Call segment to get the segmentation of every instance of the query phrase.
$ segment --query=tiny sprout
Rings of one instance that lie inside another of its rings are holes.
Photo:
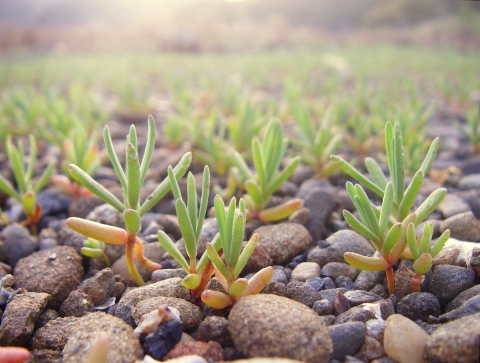
[[[91,238],[87,238],[84,242],[82,249],[81,247],[81,252],[84,256],[92,258],[102,258],[102,259],[107,267],[110,267],[110,261],[108,257],[105,252],[105,243],[95,239]]]

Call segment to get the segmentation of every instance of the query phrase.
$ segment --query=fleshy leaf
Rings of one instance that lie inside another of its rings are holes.
[[[249,281],[248,280],[244,278],[242,278],[235,280],[231,285],[229,291],[229,295],[235,297],[242,293],[247,287],[249,285]]]
[[[237,297],[240,297],[257,294],[261,292],[265,286],[271,279],[273,275],[273,266],[268,267],[264,268],[257,272],[248,282],[248,287]]]
[[[259,212],[259,220],[266,222],[274,222],[283,220],[289,217],[290,215],[301,207],[303,202],[299,199],[293,199],[295,200],[290,200],[278,206],[265,209]]]
[[[195,289],[199,286],[200,282],[200,277],[196,274],[188,274],[188,275],[184,277],[182,281],[182,285],[186,288],[190,290],[194,290]]]
[[[431,269],[432,265],[432,256],[428,253],[422,253],[419,257],[419,258],[414,261],[413,266],[414,271],[419,274],[423,275],[425,274]]]
[[[66,224],[72,229],[77,232],[86,236],[107,243],[120,245],[128,243],[128,234],[126,230],[120,228],[99,223],[75,217],[71,217],[66,220]]]
[[[345,252],[344,257],[345,261],[354,267],[362,270],[373,271],[381,271],[386,269],[390,266],[386,261],[380,258],[364,256],[353,252]]]
[[[222,292],[210,290],[205,290],[201,295],[201,299],[203,303],[204,303],[210,307],[216,309],[222,309],[230,305],[230,300],[228,296]]]

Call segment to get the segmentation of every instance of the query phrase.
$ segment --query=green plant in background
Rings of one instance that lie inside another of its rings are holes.
[[[255,218],[266,222],[270,222],[282,220],[286,218],[301,206],[301,200],[295,199],[278,206],[266,208],[273,194],[293,173],[300,162],[300,157],[294,157],[282,171],[279,170],[282,161],[288,144],[288,139],[283,137],[282,129],[279,122],[273,121],[268,126],[262,142],[256,137],[251,142],[253,164],[256,174],[252,173],[244,159],[237,151],[232,150],[232,162],[237,168],[244,181],[244,187],[247,193],[244,197],[247,208],[247,219]]]
[[[207,254],[215,269],[215,275],[224,289],[226,293],[218,291],[206,290],[202,293],[201,298],[204,303],[209,306],[216,309],[221,309],[233,304],[242,297],[259,293],[270,280],[273,274],[273,268],[270,266],[258,271],[251,279],[239,278],[240,274],[244,268],[252,254],[257,244],[258,235],[254,234],[242,251],[242,246],[244,239],[244,231],[246,220],[246,211],[244,199],[240,199],[237,211],[236,199],[232,197],[229,207],[226,208],[221,197],[217,195],[214,201],[215,214],[219,230],[219,238],[224,261],[223,262],[216,248],[212,243],[207,243]]]
[[[419,207],[411,214],[411,209],[423,183],[424,176],[430,168],[438,148],[438,138],[433,141],[425,158],[420,168],[415,174],[407,188],[405,188],[405,173],[402,134],[397,122],[394,127],[388,121],[385,127],[385,140],[388,166],[390,173],[391,181],[389,181],[376,161],[371,158],[365,158],[365,165],[373,181],[369,179],[343,159],[337,156],[332,156],[332,160],[336,161],[345,172],[382,198],[382,206],[380,212],[368,198],[362,187],[347,183],[347,190],[360,216],[361,222],[356,219],[351,213],[345,210],[343,214],[348,224],[354,229],[369,239],[382,257],[369,257],[350,252],[345,253],[344,259],[354,267],[367,270],[386,270],[389,294],[394,293],[394,279],[392,267],[403,253],[407,244],[406,237],[406,229],[410,222],[418,225],[439,205],[446,195],[446,189],[440,188],[431,193]]]
[[[480,101],[476,106],[469,108],[466,112],[465,116],[467,123],[466,127],[460,128],[461,132],[466,136],[470,143],[472,147],[472,153],[476,154],[480,152]]]
[[[168,147],[173,150],[179,149],[182,144],[186,139],[188,134],[188,129],[187,125],[185,121],[182,117],[178,116],[171,116],[166,119],[162,125],[162,134],[166,139],[168,143]]]
[[[198,300],[206,285],[210,279],[213,273],[212,265],[207,263],[209,262],[206,253],[197,264],[196,259],[199,241],[207,209],[210,183],[210,174],[208,166],[204,166],[201,196],[199,209],[197,205],[198,197],[193,174],[189,173],[187,179],[187,204],[183,201],[180,189],[171,167],[168,170],[168,175],[174,197],[177,216],[185,247],[189,262],[185,258],[178,248],[166,233],[161,230],[157,232],[158,239],[163,248],[173,257],[188,274],[182,281],[182,285],[191,291],[191,296],[196,300]]]
[[[89,175],[94,175],[101,163],[101,158],[98,153],[97,138],[97,133],[93,132],[89,134],[82,124],[78,122],[75,129],[70,131],[68,138],[64,138],[62,146],[62,155],[63,153],[62,168],[65,175],[56,175],[52,176],[52,182],[63,190],[72,195],[75,201],[80,197],[91,195],[91,192],[74,179],[69,170],[69,164],[75,164],[82,170]]]
[[[148,168],[150,164],[155,144],[155,120],[149,115],[147,141],[141,164],[137,152],[137,136],[135,126],[131,126],[127,139],[125,171],[121,166],[115,152],[108,127],[104,128],[104,140],[106,148],[116,174],[120,182],[123,193],[123,203],[110,192],[96,181],[77,165],[71,164],[69,170],[72,176],[81,184],[98,197],[122,213],[126,228],[124,229],[74,217],[68,218],[66,222],[68,226],[77,232],[94,239],[107,243],[125,245],[125,252],[128,270],[137,284],[141,286],[144,282],[135,265],[133,253],[142,266],[150,270],[155,270],[161,268],[159,264],[151,261],[144,256],[143,249],[143,243],[137,235],[141,228],[141,217],[153,207],[170,189],[170,181],[166,179],[148,196],[144,202],[140,204],[140,192],[145,180]],[[179,179],[186,173],[191,161],[191,153],[186,153],[173,170],[175,177]]]
[[[403,257],[414,259],[413,267],[414,273],[412,279],[412,292],[420,292],[420,285],[424,280],[424,276],[431,268],[433,259],[442,249],[450,236],[450,230],[445,230],[432,246],[433,224],[429,222],[424,224],[423,229],[423,233],[416,237],[415,225],[413,223],[409,223],[407,229],[407,237],[408,249],[404,252]]]
[[[105,252],[105,243],[95,239],[91,238],[87,238],[84,242],[80,252],[85,256],[91,258],[101,258],[107,267],[110,267],[110,261],[108,257]]]
[[[298,126],[297,132],[298,137],[292,141],[300,150],[303,163],[311,167],[315,172],[318,177],[327,177],[338,169],[338,164],[330,159],[330,155],[338,150],[343,140],[343,136],[341,131],[335,128],[331,120],[331,115],[333,112],[332,106],[327,110],[321,124],[314,123],[310,116],[307,108],[299,105],[293,109],[293,113]]]
[[[37,145],[35,137],[29,134],[29,154],[27,164],[24,164],[25,152],[23,143],[20,140],[16,148],[12,143],[12,139],[10,135],[6,139],[6,147],[7,155],[11,165],[16,183],[19,189],[17,192],[13,185],[7,179],[0,175],[0,188],[9,196],[21,204],[27,220],[21,223],[28,227],[33,234],[37,234],[36,225],[42,214],[41,206],[37,202],[37,195],[42,188],[47,184],[52,174],[56,164],[52,161],[48,165],[37,181],[33,179],[34,167],[37,162]]]

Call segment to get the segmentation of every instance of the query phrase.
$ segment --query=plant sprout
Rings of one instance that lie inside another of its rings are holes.
[[[137,136],[135,126],[131,126],[127,137],[126,160],[125,171],[121,166],[114,149],[108,126],[104,130],[104,142],[114,169],[122,187],[123,195],[123,203],[110,192],[96,181],[77,165],[71,164],[69,168],[71,175],[81,184],[98,197],[122,213],[126,228],[124,229],[74,217],[68,218],[66,222],[68,226],[77,232],[94,239],[107,243],[125,245],[127,268],[137,285],[142,286],[144,282],[134,263],[134,253],[137,260],[142,266],[149,270],[155,270],[161,268],[160,264],[151,261],[144,256],[143,243],[137,235],[141,228],[141,217],[153,207],[170,189],[170,181],[166,179],[148,196],[144,202],[140,204],[140,190],[144,183],[153,152],[155,140],[155,120],[149,115],[147,141],[145,151],[141,163],[140,163],[137,151]],[[191,161],[191,153],[186,153],[173,170],[175,178],[179,179],[186,173]]]
[[[110,267],[110,261],[108,257],[105,252],[105,243],[91,238],[87,238],[84,242],[82,249],[81,247],[81,252],[84,256],[92,258],[101,258],[107,267]]]

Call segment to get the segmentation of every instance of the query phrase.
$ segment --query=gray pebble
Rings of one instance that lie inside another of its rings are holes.
[[[291,280],[287,286],[287,294],[286,296],[293,300],[300,302],[308,306],[309,307],[313,307],[314,302],[321,299],[319,293],[312,287],[307,283],[295,280]]]
[[[435,316],[439,316],[441,313],[441,306],[439,301],[435,295],[428,293],[420,292],[412,293],[404,297],[398,302],[397,307],[397,312],[410,319],[414,321],[420,320],[423,321],[427,321],[430,315]]]
[[[291,278],[300,281],[305,281],[308,279],[312,278],[319,277],[321,272],[320,266],[316,263],[314,262],[303,262],[299,264],[292,270],[292,274]]]
[[[36,250],[38,246],[36,241],[30,234],[27,228],[21,225],[16,223],[12,223],[6,227],[2,232],[4,239],[4,249],[6,257],[6,263],[11,266],[14,267],[19,260],[26,257],[30,255]]]
[[[364,342],[367,330],[365,324],[361,322],[351,322],[349,323],[337,324],[328,327],[333,345],[333,352],[331,358],[343,361],[346,355],[354,355],[357,353]]]
[[[444,306],[459,294],[473,286],[475,282],[475,273],[470,269],[456,266],[446,265],[440,265],[435,267],[433,276],[430,285],[429,292],[435,295],[438,299],[442,306]]]
[[[345,276],[351,279],[353,282],[356,278],[360,272],[360,270],[346,263],[336,262],[330,262],[323,266],[322,271],[322,275],[330,278],[335,281],[339,276]]]
[[[461,240],[475,242],[480,241],[480,223],[471,211],[455,215],[449,218],[442,221],[440,225],[440,229],[441,233],[442,233],[449,228],[451,237]]]
[[[317,314],[321,316],[330,315],[334,315],[334,304],[330,301],[326,299],[316,301],[313,305],[312,308]]]
[[[366,303],[371,303],[377,301],[383,300],[384,299],[380,296],[374,293],[361,290],[355,290],[351,291],[347,291],[343,294],[349,302],[351,306],[357,306]]]

